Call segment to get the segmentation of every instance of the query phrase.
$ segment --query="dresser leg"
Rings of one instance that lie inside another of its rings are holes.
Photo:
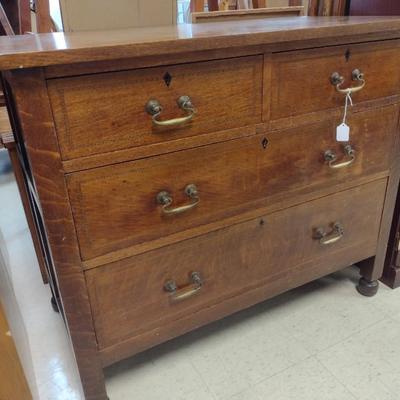
[[[363,277],[361,277],[357,286],[357,290],[361,295],[369,297],[372,297],[376,295],[378,291],[379,286],[379,282],[376,280],[369,281],[369,280]]]
[[[95,376],[89,377],[91,376],[83,376],[81,373],[81,380],[84,393],[85,397],[85,400],[110,400],[106,392],[105,383],[104,381],[103,370],[99,371],[95,371]],[[99,375],[103,375],[100,378]]]
[[[59,308],[57,303],[53,295],[51,298],[51,304],[54,312],[60,313],[59,312]]]

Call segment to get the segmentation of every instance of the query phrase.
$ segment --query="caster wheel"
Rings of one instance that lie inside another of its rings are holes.
[[[362,277],[361,279],[360,277],[359,283],[357,286],[357,291],[362,295],[368,297],[372,297],[376,295],[378,291],[379,286],[379,282],[377,280],[373,281],[369,281],[366,279]]]
[[[51,304],[54,311],[58,313],[59,313],[59,310],[58,305],[53,295],[51,299]]]

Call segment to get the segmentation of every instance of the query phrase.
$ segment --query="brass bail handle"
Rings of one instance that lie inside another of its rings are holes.
[[[324,158],[328,163],[329,168],[334,169],[340,169],[345,168],[353,164],[356,158],[355,150],[352,148],[350,144],[347,144],[344,148],[344,152],[347,157],[350,159],[337,163],[337,155],[331,150],[327,150],[324,154]]]
[[[186,116],[176,118],[168,120],[161,120],[161,116],[163,108],[158,100],[149,100],[146,105],[145,109],[148,114],[152,116],[153,125],[161,127],[174,127],[183,125],[192,120],[196,112],[191,100],[189,96],[181,96],[177,101],[177,106],[187,114]]]
[[[172,295],[169,297],[174,301],[181,301],[192,297],[198,293],[201,289],[203,285],[203,281],[199,272],[192,272],[190,275],[190,283],[184,286],[179,288],[175,280],[168,280],[164,285],[164,290]]]
[[[342,76],[337,72],[333,73],[331,76],[331,82],[336,88],[337,92],[338,92],[345,95],[351,95],[362,90],[365,87],[366,83],[364,75],[359,69],[355,69],[352,73],[352,80],[361,83],[357,86],[346,88],[341,88],[345,81],[345,78]]]
[[[315,231],[315,239],[319,240],[320,245],[329,245],[333,244],[337,242],[342,238],[344,234],[344,230],[343,225],[339,222],[334,222],[332,231],[328,233],[322,228],[317,228]]]
[[[191,199],[191,203],[176,207],[170,207],[173,202],[173,198],[171,194],[167,191],[162,191],[157,194],[156,200],[158,204],[162,205],[162,212],[166,215],[177,215],[189,211],[194,208],[200,203],[200,199],[197,187],[195,184],[190,184],[185,187],[184,193]]]

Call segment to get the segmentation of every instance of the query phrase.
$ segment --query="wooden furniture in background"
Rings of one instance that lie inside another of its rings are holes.
[[[32,396],[29,389],[13,340],[10,334],[10,331],[1,303],[0,304],[0,373],[0,399],[9,400],[13,399],[24,400],[31,400]]]
[[[6,35],[23,34],[32,31],[31,21],[30,0],[0,0],[0,34]]]
[[[349,6],[348,4],[349,15],[400,15],[400,2],[397,0],[348,0]]]
[[[376,295],[382,272],[400,174],[399,130],[400,86],[400,18],[314,18],[310,17],[226,22],[197,26],[189,30],[174,26],[58,36],[67,46],[60,48],[52,35],[0,38],[0,65],[16,138],[16,149],[44,247],[52,284],[59,292],[58,304],[65,319],[87,400],[107,399],[102,368],[198,327],[357,262],[361,262],[359,292],[368,296]],[[350,141],[336,141],[336,127],[342,121],[345,96],[350,91],[355,105],[349,112]]]
[[[56,31],[56,29],[51,17],[50,12],[50,7],[49,0],[35,0],[34,5],[34,10],[36,18],[36,31],[39,33],[46,33]]]
[[[386,259],[385,260],[385,266],[382,278],[382,282],[394,289],[400,287],[400,187],[399,189],[397,197],[395,210],[392,222],[390,236],[388,243]]]
[[[11,336],[0,339],[1,356],[0,371],[0,397],[2,400],[27,399],[29,394],[28,385],[33,399],[39,399],[30,345],[27,334],[27,328],[24,321],[13,279],[15,276],[13,269],[13,265],[17,265],[10,259],[4,237],[9,232],[13,231],[13,227],[5,226],[3,222],[0,232],[0,309],[2,306],[2,311],[0,311],[0,320],[5,320],[6,326],[1,323],[2,327],[2,334],[9,331]],[[1,196],[1,207],[2,215],[5,215],[6,210],[15,210],[15,205],[4,201],[8,196]],[[2,187],[0,192],[4,193],[4,187]],[[16,347],[18,355],[14,352]],[[23,370],[23,374],[21,374],[21,366]],[[5,390],[9,392],[5,396]],[[25,377],[28,384],[26,386]]]
[[[191,0],[190,4],[190,8],[191,12],[203,12],[205,7],[205,0]]]
[[[210,22],[227,21],[232,21],[244,19],[254,19],[273,18],[287,16],[298,16],[302,15],[304,11],[304,7],[274,7],[272,8],[263,8],[248,10],[240,10],[220,11],[210,12],[192,13],[192,23]]]
[[[10,36],[15,34],[14,31],[13,27],[12,27],[4,8],[1,2],[0,3],[0,27],[3,34]]]
[[[301,1],[290,2],[289,6],[279,7],[267,7],[268,3],[266,0],[247,1],[242,3],[237,2],[234,9],[226,6],[225,10],[220,2],[218,7],[218,1],[208,1],[208,11],[204,11],[204,0],[191,0],[191,23],[214,22],[247,19],[251,19],[286,16],[298,16],[304,14],[304,8]]]
[[[346,6],[346,0],[310,0],[308,8],[308,15],[313,16],[339,16],[345,14]]]
[[[240,10],[219,11],[213,12],[207,12],[191,13],[192,23],[200,23],[209,22],[228,21],[246,19],[272,18],[286,16],[299,16],[303,15],[304,10],[303,6],[296,7],[296,6],[289,7],[278,7],[254,9]]]
[[[0,110],[0,151],[2,147],[7,149],[18,187],[27,222],[31,235],[33,244],[38,261],[43,282],[45,283],[49,283],[48,274],[49,269],[46,265],[45,250],[40,231],[34,216],[34,212],[35,212],[32,201],[30,198],[31,195],[29,190],[27,190],[26,173],[24,173],[19,157],[14,138],[6,110]],[[56,289],[52,286],[53,297]]]
[[[266,8],[267,6],[267,0],[253,0],[254,9],[255,8]]]
[[[12,132],[9,119],[7,112],[6,107],[0,107],[0,135],[3,134],[9,134]]]
[[[31,206],[30,196],[25,181],[25,175],[22,170],[12,133],[9,117],[5,106],[2,82],[0,80],[0,152],[3,147],[8,149],[11,161],[22,201],[27,222],[30,230],[42,277],[44,283],[48,283],[48,276],[41,236],[38,231],[33,214],[34,212]],[[19,34],[27,32],[31,29],[29,0],[14,1],[0,0],[0,26],[5,34],[9,36],[14,36],[16,31]]]

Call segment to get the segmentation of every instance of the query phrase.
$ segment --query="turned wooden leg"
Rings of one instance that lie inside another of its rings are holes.
[[[379,280],[378,282],[379,275],[379,271],[377,275],[375,272],[383,269],[377,266],[377,261],[376,257],[371,257],[357,264],[360,269],[360,273],[361,277],[357,286],[357,291],[364,296],[371,297],[377,294],[379,286]]]
[[[371,297],[375,296],[377,294],[379,286],[379,281],[377,280],[373,280],[371,281],[363,277],[361,277],[357,286],[357,291],[364,296]]]

